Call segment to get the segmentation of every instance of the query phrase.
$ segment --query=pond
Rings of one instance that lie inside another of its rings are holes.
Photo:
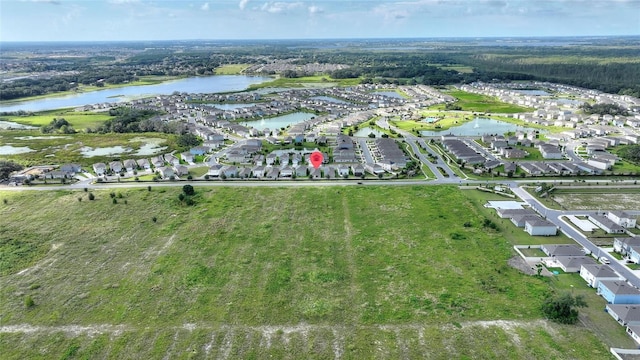
[[[394,91],[376,91],[372,93],[382,95],[389,97],[401,99],[403,99],[403,97],[398,93]]]
[[[359,128],[359,130],[353,133],[353,136],[358,137],[368,137],[370,133],[372,133],[376,135],[376,137],[382,137],[383,133],[384,135],[385,133],[377,129],[369,127],[365,127],[363,128]]]
[[[0,120],[0,129],[19,129],[23,130],[30,129],[36,129],[36,127],[27,125],[25,125],[9,121]]]
[[[132,155],[137,156],[145,156],[154,155],[158,153],[167,149],[167,146],[163,146],[159,145],[166,142],[166,140],[161,138],[152,138],[140,137],[136,137],[129,140],[132,143],[137,142],[141,142],[145,143]]]
[[[547,96],[552,95],[548,92],[543,90],[535,90],[531,89],[533,90],[515,90],[516,92],[521,94],[523,95],[542,96]]]
[[[237,75],[216,75],[218,76],[194,77],[170,81],[152,85],[129,86],[54,97],[28,101],[0,104],[0,112],[12,112],[21,110],[28,111],[36,111],[83,106],[90,104],[123,102],[128,100],[156,95],[169,95],[175,92],[196,93],[213,93],[239,91],[244,90],[253,84],[261,83],[271,79],[270,77]]]
[[[314,96],[309,98],[309,99],[314,100],[320,100],[332,103],[343,104],[353,104],[344,100],[328,96]]]
[[[0,146],[0,155],[14,155],[31,152],[36,151],[28,147],[16,147],[9,145],[2,145],[4,146]]]
[[[243,104],[237,103],[225,103],[223,104],[204,104],[207,106],[211,106],[224,111],[250,107],[256,105],[255,103],[241,103]]]
[[[253,121],[243,122],[239,123],[248,127],[252,127],[256,129],[261,130],[266,129],[264,128],[275,129],[286,128],[287,126],[295,124],[312,119],[317,115],[305,112],[295,112],[293,113],[276,117]]]
[[[439,119],[432,117],[427,117],[423,119],[422,118],[421,122],[430,123],[432,123]]]
[[[435,131],[428,131],[424,130],[420,132],[422,136],[440,136],[446,134],[450,134],[458,136],[481,136],[487,134],[503,134],[510,132],[536,130],[542,132],[546,132],[536,129],[522,126],[498,120],[486,118],[475,118],[474,120],[445,130]]]
[[[132,151],[132,149],[127,147],[119,146],[112,146],[114,147],[94,148],[88,147],[84,147],[80,149],[81,154],[85,157],[106,156],[118,156]]]

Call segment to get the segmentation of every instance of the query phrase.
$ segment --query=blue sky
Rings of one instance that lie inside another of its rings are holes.
[[[125,40],[223,39],[360,38],[427,37],[558,36],[593,35],[640,35],[640,0],[354,0],[288,0],[272,1],[244,0],[173,1],[119,0],[0,0],[0,41],[90,41]]]

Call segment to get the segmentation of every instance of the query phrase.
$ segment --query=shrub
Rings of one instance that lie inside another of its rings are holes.
[[[95,195],[93,193],[89,193],[88,198],[89,200],[93,200],[95,199]]]
[[[24,304],[26,308],[30,308],[36,305],[31,295],[27,295],[24,300]]]

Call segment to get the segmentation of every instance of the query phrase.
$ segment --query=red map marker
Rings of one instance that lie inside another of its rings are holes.
[[[315,151],[311,153],[310,157],[310,161],[314,168],[317,169],[322,163],[324,159],[323,155],[322,153],[318,151]]]

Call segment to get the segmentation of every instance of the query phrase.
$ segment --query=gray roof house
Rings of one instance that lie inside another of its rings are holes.
[[[597,288],[600,281],[616,280],[620,280],[621,278],[610,266],[601,264],[582,264],[580,271],[580,275],[587,283],[590,287]]]
[[[618,322],[622,325],[640,325],[640,305],[626,304],[606,304],[606,311]]]
[[[575,244],[545,244],[541,246],[541,250],[546,254],[551,257],[562,256],[581,256],[585,254],[584,249],[582,246]]]
[[[555,257],[555,261],[559,264],[561,269],[565,272],[580,272],[582,265],[595,265],[597,264],[593,257],[587,256],[581,255],[583,256],[565,256]]]

